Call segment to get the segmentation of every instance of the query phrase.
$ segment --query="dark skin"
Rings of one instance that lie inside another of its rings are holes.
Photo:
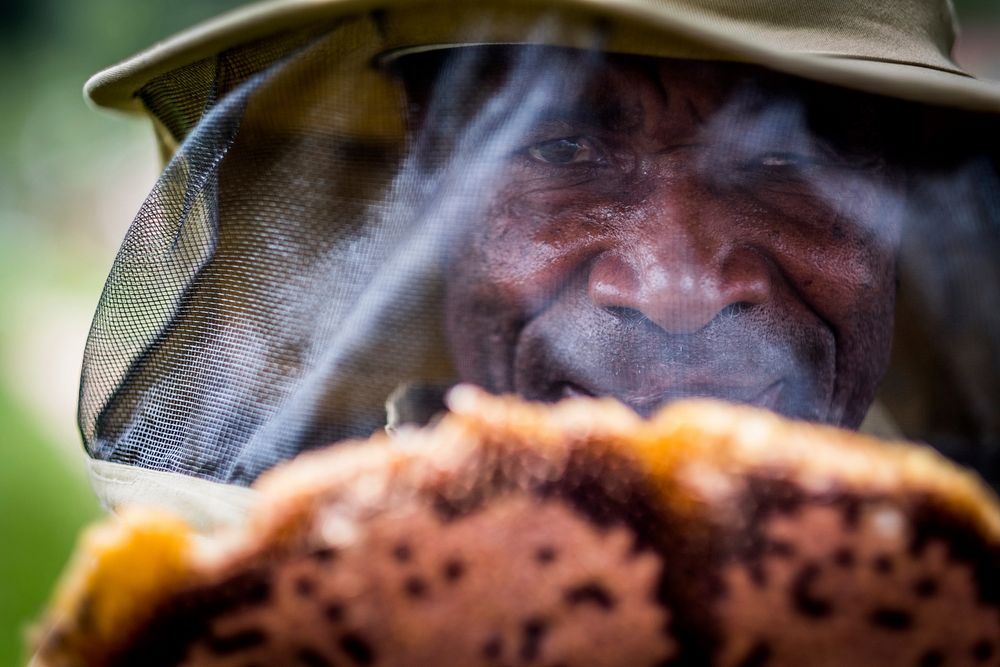
[[[531,120],[499,154],[484,202],[450,255],[445,306],[446,331],[460,380],[546,402],[573,395],[614,396],[645,415],[678,396],[710,396],[763,406],[789,416],[850,427],[858,426],[872,401],[889,356],[900,226],[897,188],[864,114],[850,95],[804,92],[801,82],[749,66],[617,56],[590,67],[585,77],[560,76]],[[511,65],[494,67],[482,94],[485,100],[512,81]],[[825,134],[812,109],[845,126]],[[567,55],[566,72],[582,70]]]

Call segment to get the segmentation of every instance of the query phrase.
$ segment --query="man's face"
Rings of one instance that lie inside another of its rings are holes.
[[[445,307],[447,335],[460,380],[546,402],[573,395],[614,396],[645,415],[672,398],[698,395],[760,405],[790,416],[854,427],[863,419],[886,365],[891,338],[898,225],[893,187],[878,151],[855,140],[834,142],[813,130],[816,103],[800,97],[792,79],[773,78],[765,87],[752,82],[764,73],[743,66],[619,57],[603,64],[582,83],[557,85],[504,154],[480,212],[450,256]],[[858,109],[826,109],[829,119]]]

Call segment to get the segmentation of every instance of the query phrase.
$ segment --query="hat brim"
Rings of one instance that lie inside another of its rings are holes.
[[[928,104],[982,112],[1000,113],[1000,83],[975,79],[932,50],[919,60],[884,57],[834,44],[835,49],[812,50],[809,30],[769,35],[764,24],[744,26],[680,6],[677,12],[663,3],[649,0],[522,0],[499,2],[482,0],[462,11],[486,14],[493,11],[524,14],[524,26],[553,11],[572,18],[576,23],[590,23],[617,36],[600,46],[608,50],[648,55],[728,60],[759,64],[784,73],[865,92]],[[93,76],[84,87],[87,97],[98,106],[128,111],[143,111],[136,94],[152,79],[230,49],[290,31],[317,30],[342,18],[375,13],[383,25],[384,51],[455,46],[470,42],[455,32],[461,25],[455,3],[439,1],[417,6],[404,0],[271,0],[244,7],[192,28]],[[532,39],[512,39],[511,21],[502,21],[494,28],[485,23],[474,36],[476,43],[543,43],[561,46],[586,46],[564,31]]]

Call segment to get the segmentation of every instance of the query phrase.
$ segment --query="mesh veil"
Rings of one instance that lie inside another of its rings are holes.
[[[528,49],[513,58],[516,76],[484,97],[482,59],[475,51],[451,58],[420,112],[423,117],[451,118],[455,109],[476,108],[459,123],[438,122],[426,137],[407,131],[413,106],[397,71],[377,63],[384,46],[377,15],[339,21],[245,45],[163,75],[146,85],[139,97],[154,119],[169,161],[128,231],[100,300],[84,358],[79,419],[88,453],[93,458],[244,485],[298,451],[374,432],[385,424],[385,400],[402,384],[446,386],[459,380],[447,340],[441,303],[462,221],[475,221],[485,215],[495,163],[554,95],[566,95],[603,62],[597,50],[562,59],[549,51]],[[934,160],[917,160],[923,185],[900,205],[912,211],[901,246],[895,355],[883,385],[884,401],[908,437],[930,440],[949,454],[997,478],[996,450],[1000,447],[1000,272],[1000,197],[991,147],[981,155],[956,133],[935,137]],[[527,37],[553,28],[549,20],[530,27]],[[573,36],[577,43],[598,42],[599,33]],[[752,128],[738,127],[738,135],[753,136]]]
[[[388,216],[386,200],[398,157],[399,112],[381,122],[356,89],[340,87],[330,62],[364,73],[372,53],[331,53],[331,43],[344,44],[335,28],[330,37],[313,39],[246,78],[245,71],[261,64],[223,54],[215,65],[214,94],[163,173],[128,233],[103,295],[88,348],[82,387],[81,422],[93,456],[218,479],[248,481],[275,461],[292,455],[304,442],[319,443],[375,430],[384,418],[383,400],[400,377],[441,377],[431,346],[436,340],[433,318],[421,316],[427,295],[420,281],[401,288],[398,307],[366,312],[365,299],[381,293],[372,282],[413,230]],[[395,355],[386,355],[374,340],[350,340],[350,317],[375,320],[393,334]],[[182,73],[170,98],[159,88],[152,104],[169,107],[174,131],[192,121]],[[328,360],[331,374],[352,378],[348,385],[324,383],[321,338],[333,343],[344,358]],[[353,104],[364,106],[366,134],[353,132]],[[316,420],[323,409],[336,411],[336,419]],[[308,100],[290,112],[281,104]],[[267,429],[280,421],[282,436]],[[385,104],[398,104],[398,96],[387,96]],[[418,359],[412,369],[396,365]],[[289,409],[296,387],[300,399]]]

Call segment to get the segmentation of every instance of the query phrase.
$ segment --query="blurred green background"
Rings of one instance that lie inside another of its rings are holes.
[[[0,667],[25,663],[24,631],[41,609],[82,525],[101,514],[84,474],[81,441],[75,425],[75,407],[83,345],[106,272],[133,215],[158,174],[158,160],[148,126],[141,121],[90,109],[80,93],[87,76],[189,25],[242,3],[232,0],[84,0],[5,0],[0,7],[0,96],[0,385],[0,443],[4,457],[0,464]]]
[[[0,464],[0,667],[24,662],[23,636],[28,625],[41,609],[82,525],[101,514],[86,482],[75,416],[78,373],[87,330],[106,273],[129,222],[158,174],[156,151],[146,122],[90,109],[81,98],[81,86],[90,74],[195,22],[242,3],[235,0],[86,0],[6,0],[0,7],[0,91],[0,300],[0,441],[4,457]],[[1000,0],[958,0],[958,10],[965,29],[958,50],[959,61],[981,76],[1000,79]]]

